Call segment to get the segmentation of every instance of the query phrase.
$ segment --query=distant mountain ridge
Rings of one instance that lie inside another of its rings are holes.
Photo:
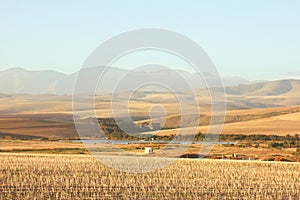
[[[0,92],[5,93],[20,93],[33,94],[37,94],[45,92],[49,93],[54,94],[56,89],[55,87],[59,80],[61,80],[66,77],[66,74],[54,71],[49,70],[39,71],[28,71],[21,68],[12,68],[7,70],[0,72]]]
[[[0,71],[0,93],[41,94],[72,94],[74,85],[78,72],[67,74],[49,70],[31,71],[20,68],[11,68],[11,69]],[[117,88],[118,92],[130,90],[138,84],[148,80],[155,80],[159,81],[163,80],[174,88],[181,90],[188,90],[191,88],[188,88],[178,81],[178,76],[182,77],[182,80],[188,80],[192,88],[196,89],[205,87],[205,83],[200,78],[199,74],[193,74],[187,71],[179,70],[158,69],[145,71],[131,71],[129,70],[112,67],[105,71],[105,75],[101,80],[96,92],[108,92],[113,90],[117,84],[121,85]],[[294,96],[299,94],[300,88],[300,80],[281,80],[265,82],[253,83],[240,77],[223,77],[223,81],[226,88],[226,93],[229,95],[265,96],[280,95],[284,94]],[[84,79],[88,83],[91,75],[104,71],[105,67],[97,67],[81,71],[84,75]]]
[[[16,67],[6,70],[0,72],[0,93],[11,93],[34,94],[72,94],[74,85],[78,72],[67,74],[49,70],[31,71]],[[205,84],[198,80],[201,78],[197,74],[193,74],[182,70],[173,71],[175,70],[161,69],[155,68],[152,70],[144,71],[134,70],[132,71],[113,67],[106,71],[103,79],[101,79],[100,88],[99,86],[97,92],[107,92],[112,91],[115,86],[117,85],[119,80],[125,75],[128,80],[124,79],[125,83],[123,83],[119,89],[124,91],[136,86],[136,83],[146,80],[155,80],[159,81],[163,79],[165,82],[172,83],[173,88],[184,89],[191,89],[181,86],[183,85],[176,80],[180,74],[184,79],[189,80],[193,88],[200,88],[205,86]],[[249,83],[249,81],[239,77],[225,77],[224,81],[226,85],[234,85],[242,83]],[[90,75],[104,71],[105,67],[98,67],[94,68],[89,68],[80,72],[86,73],[85,81],[89,83]]]

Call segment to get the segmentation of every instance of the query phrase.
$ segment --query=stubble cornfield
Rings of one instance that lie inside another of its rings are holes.
[[[58,155],[0,154],[0,199],[265,199],[300,199],[300,165],[297,163],[283,163],[251,161],[200,160],[195,160],[179,159],[169,166],[153,172],[143,173],[130,173],[117,171],[102,164],[90,156]]]

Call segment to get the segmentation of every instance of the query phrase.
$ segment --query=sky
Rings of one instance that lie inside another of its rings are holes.
[[[96,47],[113,36],[128,31],[141,28],[158,28],[172,30],[185,35],[199,44],[207,53],[213,61],[222,76],[240,76],[250,80],[269,80],[285,78],[300,78],[300,1],[294,0],[281,1],[274,0],[218,1],[214,0],[206,1],[202,0],[196,1],[189,0],[185,1],[164,0],[142,1],[117,1],[113,0],[109,1],[53,0],[49,1],[29,0],[24,1],[10,0],[0,0],[0,71],[15,67],[20,67],[30,70],[53,70],[63,72],[68,74],[79,70],[85,60]]]

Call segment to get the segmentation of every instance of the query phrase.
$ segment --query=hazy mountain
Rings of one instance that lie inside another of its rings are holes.
[[[144,90],[165,91],[169,88],[178,91],[186,91],[197,88],[207,87],[200,74],[193,74],[189,72],[181,70],[173,70],[166,68],[155,67],[151,70],[145,69],[133,70],[135,71],[111,67],[107,71],[105,67],[96,67],[85,69],[80,71],[79,77],[77,72],[69,75],[49,70],[39,71],[30,71],[20,68],[13,68],[4,71],[0,71],[0,93],[15,93],[38,94],[72,94],[75,82],[78,75],[78,82],[82,83],[77,87],[80,92],[85,92],[86,88],[92,88],[92,91],[103,92],[109,92],[114,91],[119,92],[131,90],[136,90],[136,86],[143,86],[138,90]],[[229,95],[265,96],[288,95],[295,97],[299,94],[300,84],[300,80],[283,80],[267,82],[252,83],[247,80],[240,77],[223,77],[223,81],[226,86],[226,93]],[[213,82],[214,76],[210,74],[204,74],[209,82]],[[156,82],[160,83],[166,87],[155,85]],[[146,85],[150,82],[153,82],[154,84]],[[96,81],[94,84],[92,80]]]
[[[66,74],[48,70],[40,71],[28,71],[21,68],[11,68],[11,69],[0,72],[0,93],[26,93],[30,94],[49,93],[55,93],[56,85],[58,81],[66,76]]]
[[[151,70],[147,69],[134,70],[134,71],[112,67],[107,70],[103,67],[96,67],[85,69],[80,71],[80,78],[79,78],[85,87],[95,87],[95,83],[92,83],[91,80],[96,80],[100,77],[96,92],[109,92],[114,90],[117,92],[136,89],[136,86],[142,84],[149,82],[159,82],[165,84],[165,86],[170,87],[175,90],[188,90],[192,88],[197,88],[206,87],[204,82],[199,74],[194,74],[181,70],[171,70],[166,68],[154,67]],[[31,71],[20,68],[12,68],[4,71],[0,71],[0,93],[15,93],[38,94],[72,94],[78,73],[78,72],[69,75],[58,72],[48,70],[40,71]],[[244,84],[250,82],[239,77],[224,77],[224,85],[234,85],[242,83]],[[164,90],[163,88],[155,86],[155,83],[150,86],[145,87],[142,89]],[[214,77],[205,76],[209,78],[207,79],[213,80]],[[104,76],[100,76],[103,72]]]

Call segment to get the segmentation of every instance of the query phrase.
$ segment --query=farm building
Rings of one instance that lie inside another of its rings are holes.
[[[145,147],[145,154],[152,154],[153,152],[153,148],[151,147]]]

